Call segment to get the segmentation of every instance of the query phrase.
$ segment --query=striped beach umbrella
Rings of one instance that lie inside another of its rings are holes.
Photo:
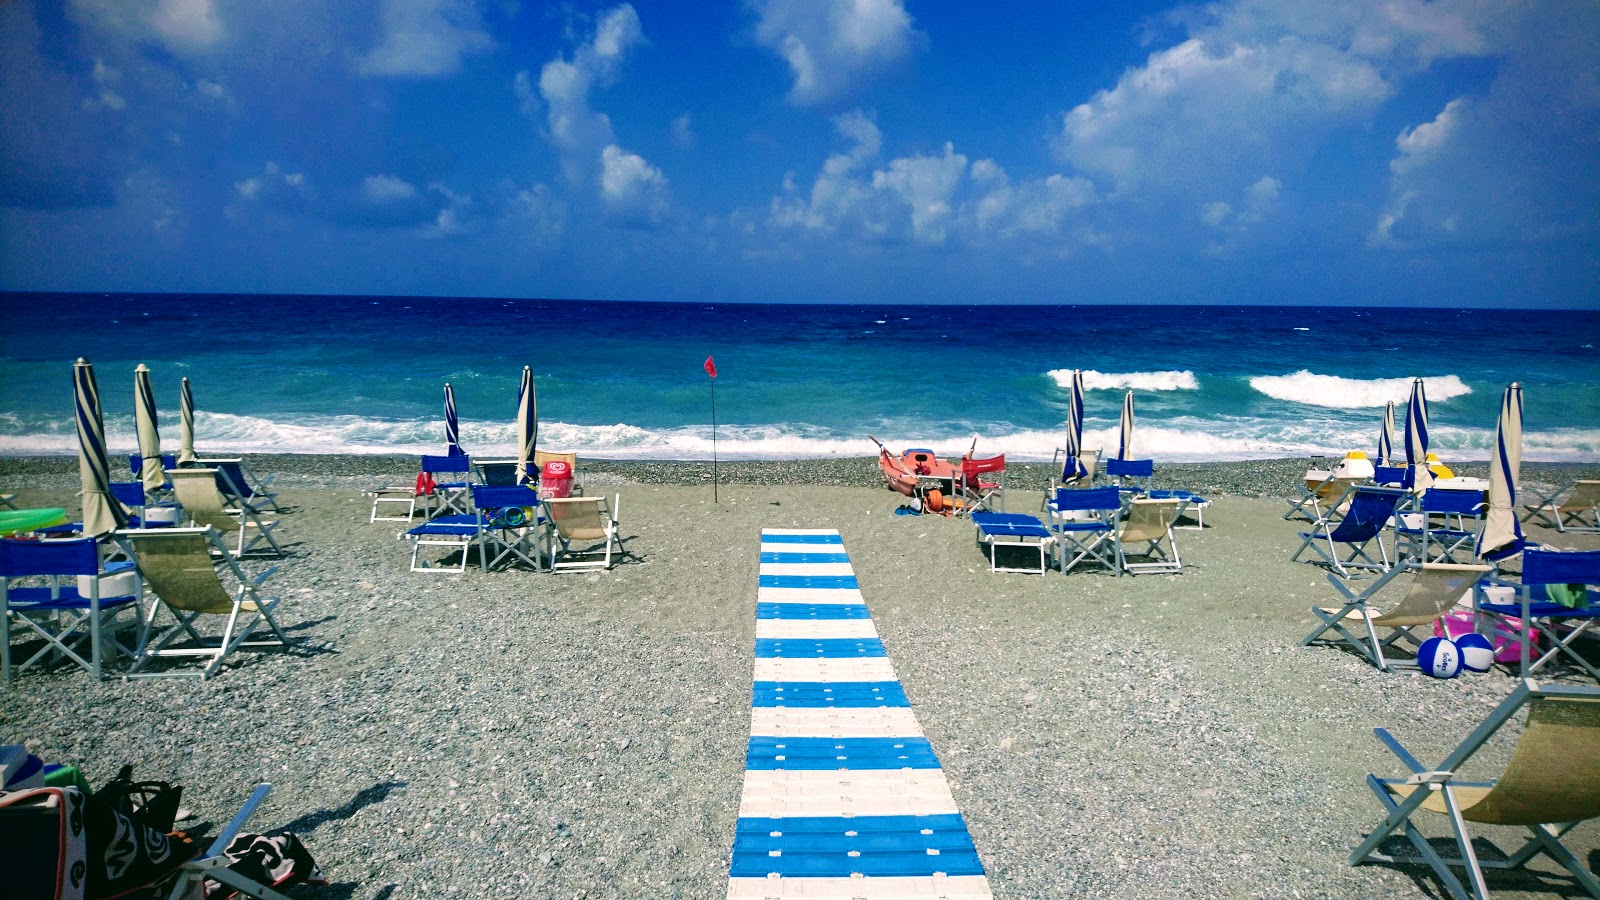
[[[517,407],[517,433],[518,449],[517,484],[537,483],[538,474],[534,464],[538,425],[536,395],[530,367],[525,366],[522,374]]]
[[[1376,458],[1379,465],[1389,465],[1389,461],[1394,458],[1393,448],[1395,433],[1394,401],[1390,401],[1386,405]]]
[[[1131,389],[1126,392],[1122,408],[1120,428],[1120,439],[1118,455],[1118,459],[1125,460],[1133,458],[1134,452],[1134,433],[1135,421],[1133,392]]]
[[[453,456],[465,455],[460,445],[460,435],[457,411],[452,385],[446,381],[443,390],[444,416],[446,449],[447,455]]]
[[[1489,476],[1488,505],[1483,532],[1479,542],[1479,557],[1491,561],[1505,558],[1523,550],[1524,538],[1516,512],[1516,488],[1519,477],[1522,445],[1523,398],[1520,383],[1512,383],[1505,389],[1498,421],[1496,443]]]
[[[83,533],[87,536],[98,536],[126,526],[127,520],[121,505],[112,499],[109,492],[110,474],[105,442],[102,413],[97,384],[92,365],[80,357],[75,363],[73,372],[76,426],[79,444],[79,461],[83,516]]]
[[[1421,378],[1416,378],[1413,382],[1406,418],[1404,433],[1406,463],[1413,473],[1413,490],[1419,493],[1431,484],[1432,476],[1428,469],[1426,460],[1429,442],[1428,433],[1428,416],[1424,385]]]
[[[1064,481],[1081,478],[1088,474],[1086,468],[1080,460],[1082,453],[1083,403],[1083,380],[1081,370],[1074,370],[1070,394],[1065,443],[1065,459],[1062,475]]]
[[[195,408],[190,381],[186,376],[181,379],[180,396],[180,449],[176,459],[179,466],[187,466],[195,464],[198,460],[194,447],[194,428]]]
[[[147,494],[156,492],[166,486],[167,478],[163,469],[156,407],[149,369],[143,364],[139,364],[135,371],[135,415],[139,452],[142,459],[140,479]]]

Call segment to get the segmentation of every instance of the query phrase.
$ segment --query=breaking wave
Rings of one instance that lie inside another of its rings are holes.
[[[1249,379],[1250,386],[1259,393],[1280,400],[1337,409],[1382,408],[1389,402],[1404,403],[1408,401],[1413,378],[1354,379],[1313,373],[1305,369],[1289,375],[1279,376],[1257,376]],[[1427,399],[1431,402],[1441,402],[1472,393],[1470,388],[1457,375],[1423,376]]]

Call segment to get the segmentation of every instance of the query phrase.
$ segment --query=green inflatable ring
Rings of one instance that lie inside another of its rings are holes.
[[[65,510],[61,508],[43,508],[41,509],[0,510],[0,536],[30,532],[42,528],[63,524],[68,521]]]

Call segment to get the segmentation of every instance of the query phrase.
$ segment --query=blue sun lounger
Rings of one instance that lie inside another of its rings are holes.
[[[976,528],[978,545],[987,545],[992,572],[1024,572],[1045,574],[1054,544],[1054,535],[1038,517],[1023,514],[976,511],[969,516]],[[1038,551],[1038,567],[1001,566],[998,562],[999,549],[1003,546],[1017,548],[1033,547]]]
[[[1399,504],[1407,495],[1405,490],[1354,485],[1316,523],[1313,531],[1298,533],[1303,542],[1290,559],[1296,562],[1308,548],[1317,553],[1321,562],[1336,570],[1340,575],[1348,577],[1351,569],[1368,569],[1386,571],[1391,567],[1391,559],[1381,536],[1389,526]],[[1376,542],[1378,557],[1372,556],[1368,548]],[[1339,545],[1348,548],[1348,552],[1341,557]]]

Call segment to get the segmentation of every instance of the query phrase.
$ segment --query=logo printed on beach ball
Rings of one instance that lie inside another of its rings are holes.
[[[1491,641],[1483,635],[1476,633],[1466,633],[1454,639],[1463,669],[1477,673],[1488,672],[1494,662],[1495,650]]]
[[[1419,648],[1416,661],[1424,673],[1436,678],[1446,679],[1456,677],[1461,669],[1461,656],[1455,643],[1445,638],[1434,637],[1424,641]]]

